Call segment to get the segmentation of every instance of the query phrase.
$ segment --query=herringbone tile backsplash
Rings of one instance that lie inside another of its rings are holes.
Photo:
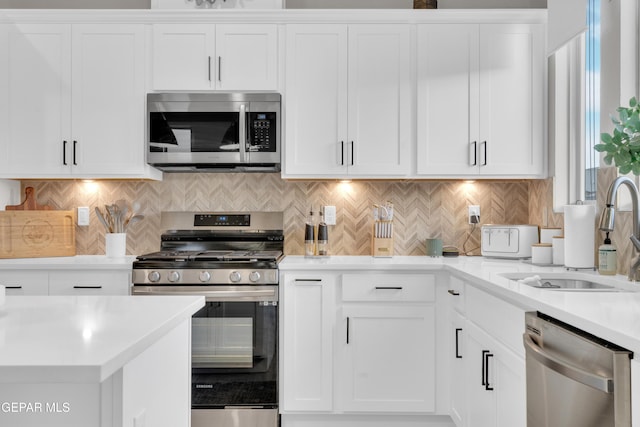
[[[477,181],[473,183],[430,181],[355,181],[346,184],[333,181],[283,181],[278,174],[165,174],[164,181],[99,181],[88,183],[80,181],[22,181],[22,187],[34,186],[39,202],[51,204],[60,209],[74,209],[79,206],[90,206],[91,226],[77,228],[77,254],[104,254],[104,230],[95,216],[94,207],[102,207],[119,199],[140,202],[145,219],[130,229],[127,241],[127,253],[136,255],[158,250],[160,242],[160,212],[172,210],[217,211],[238,210],[283,211],[285,224],[285,254],[303,254],[303,227],[306,214],[311,206],[316,212],[321,205],[335,205],[337,209],[337,225],[330,227],[330,253],[336,255],[369,255],[372,223],[371,208],[374,203],[393,202],[395,213],[395,255],[425,255],[424,242],[426,238],[441,238],[445,246],[457,246],[463,254],[479,255],[480,229],[468,225],[467,205],[481,205],[481,223],[534,224],[543,225],[543,212],[550,211],[551,197],[550,180],[536,181]],[[562,217],[548,214],[548,226],[562,225]]]

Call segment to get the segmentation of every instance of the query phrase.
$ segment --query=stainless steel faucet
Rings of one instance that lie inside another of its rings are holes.
[[[623,176],[616,179],[609,188],[606,200],[606,206],[601,215],[599,228],[603,231],[610,232],[614,231],[615,209],[616,196],[618,190],[621,185],[626,185],[630,190],[632,201],[633,229],[633,234],[629,237],[636,250],[636,256],[632,262],[630,267],[628,276],[629,280],[636,281],[640,280],[640,219],[639,196],[638,189],[634,182],[628,177]]]

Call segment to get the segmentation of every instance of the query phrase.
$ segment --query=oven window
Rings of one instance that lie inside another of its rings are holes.
[[[201,317],[192,319],[192,367],[227,368],[251,368],[253,364],[253,318],[247,317],[234,318]]]
[[[196,152],[239,152],[239,113],[229,112],[150,112],[150,136],[151,150],[155,152],[183,153]]]

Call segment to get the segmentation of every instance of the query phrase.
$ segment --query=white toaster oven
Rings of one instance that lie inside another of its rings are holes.
[[[486,257],[505,258],[514,258],[519,259],[531,257],[531,246],[539,242],[539,233],[538,226],[534,225],[502,225],[490,224],[481,226],[481,254]]]

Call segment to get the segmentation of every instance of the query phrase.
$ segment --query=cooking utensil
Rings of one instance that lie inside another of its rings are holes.
[[[138,214],[139,215],[135,215],[128,218],[127,219],[124,224],[124,229],[125,233],[126,231],[130,225],[135,224],[135,223],[140,221],[140,220],[144,219],[144,215]]]
[[[108,233],[112,233],[112,230],[107,221],[98,207],[95,207],[96,216],[97,216],[99,220],[103,225]]]

